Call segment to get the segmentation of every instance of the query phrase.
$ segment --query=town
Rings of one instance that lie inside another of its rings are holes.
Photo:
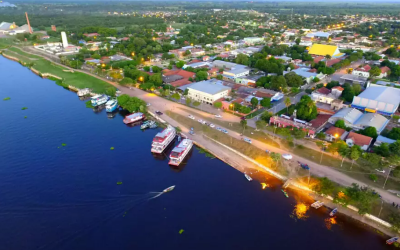
[[[400,195],[400,18],[397,13],[355,13],[313,14],[290,8],[283,12],[244,8],[227,8],[218,6],[195,8],[189,3],[178,8],[155,9],[143,7],[136,9],[109,6],[84,19],[74,16],[74,5],[36,4],[33,12],[17,10],[11,3],[0,3],[0,50],[3,56],[33,68],[42,74],[47,73],[64,84],[78,90],[90,88],[93,93],[121,96],[126,95],[138,97],[147,103],[147,109],[159,118],[189,129],[195,134],[202,134],[230,147],[253,160],[260,154],[267,158],[272,170],[308,185],[315,184],[312,189],[318,193],[331,196],[345,203],[344,198],[333,192],[332,185],[349,186],[357,182],[357,191],[373,196],[378,192],[381,199],[393,206]],[[100,84],[71,77],[54,65],[62,65],[72,72],[81,72],[106,82]],[[353,200],[360,214],[374,213],[373,205],[379,198],[375,197],[365,201]],[[65,14],[61,21],[38,14],[45,11],[60,13],[64,7]],[[400,229],[400,215],[382,218]],[[282,155],[293,157],[292,164],[281,161]],[[125,107],[120,103],[122,107],[130,111],[143,111],[138,107]],[[324,181],[310,183],[311,175]],[[232,146],[232,138],[238,141],[238,146]],[[376,204],[382,211],[383,201]],[[239,145],[249,145],[250,151]],[[363,189],[364,184],[372,189]]]

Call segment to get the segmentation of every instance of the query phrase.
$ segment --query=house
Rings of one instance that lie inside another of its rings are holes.
[[[287,116],[281,115],[280,117],[278,116],[274,116],[270,118],[270,125],[272,124],[277,127],[296,127],[296,128],[304,130],[307,134],[308,135],[312,137],[316,134],[316,130],[312,125],[312,124],[295,118],[292,120],[291,118]]]
[[[183,70],[184,69],[175,70],[171,70],[165,69],[167,70],[163,70],[162,78],[164,83],[175,87],[179,87],[192,83],[189,79],[195,77],[195,73]]]
[[[245,36],[244,41],[247,45],[253,45],[255,44],[264,42],[264,38],[262,37],[246,37]]]
[[[356,133],[351,131],[348,135],[346,139],[346,144],[350,147],[356,145],[360,146],[362,150],[366,151],[369,147],[370,146],[373,139],[373,138],[364,135],[358,134]]]
[[[333,95],[337,98],[339,98],[341,96],[344,89],[345,88],[338,86],[336,86],[331,89],[331,94]]]
[[[332,126],[327,130],[325,131],[326,139],[329,141],[334,141],[332,140],[337,139],[344,140],[345,139],[348,133],[345,129],[339,128]]]
[[[331,104],[333,100],[337,99],[336,98],[332,93],[331,95],[331,90],[328,89],[324,87],[317,89],[311,93],[311,98],[316,102],[320,102],[324,103]]]
[[[97,33],[84,33],[83,35],[87,37],[95,37],[100,35]]]
[[[328,121],[331,116],[330,114],[318,114],[318,116],[314,119],[310,121],[311,126],[315,129],[316,133],[317,133],[323,129],[328,122]]]
[[[358,76],[360,76],[368,78],[370,75],[369,70],[372,68],[368,65],[366,65],[361,67],[360,67],[353,70],[352,74]]]
[[[246,76],[250,74],[250,69],[244,65],[228,62],[223,61],[219,60],[216,60],[212,62],[212,66],[224,70],[222,74],[224,78],[224,80],[229,80],[233,81],[238,77]]]
[[[386,66],[380,68],[381,72],[381,74],[376,78],[379,78],[388,77],[388,76],[390,73],[390,68]]]
[[[197,101],[211,105],[216,101],[224,97],[228,96],[231,89],[230,87],[224,86],[222,81],[214,79],[209,79],[211,80],[207,80],[194,83],[187,87],[188,91],[188,97],[195,101]]]
[[[15,23],[16,22],[11,23],[5,22],[1,22],[0,25],[0,33],[5,34],[7,34],[12,30],[18,27]]]
[[[256,87],[256,82],[260,77],[261,79],[262,75],[254,75],[250,76],[241,76],[237,77],[234,79],[236,83],[248,86],[255,87]]]
[[[308,53],[312,55],[322,56],[326,57],[324,56],[328,55],[332,57],[340,57],[344,55],[343,53],[340,53],[338,46],[333,45],[317,44],[313,44],[311,48],[309,49]]]
[[[283,72],[284,76],[285,75],[290,72],[294,72],[298,75],[302,76],[303,77],[305,82],[308,84],[312,83],[314,79],[316,77],[320,79],[324,78],[324,75],[321,73],[319,74],[312,72],[311,73],[309,68],[299,68],[288,72],[286,71]]]
[[[327,67],[330,67],[334,65],[335,64],[336,64],[338,63],[342,60],[338,58],[333,58],[335,59],[328,60],[325,62]]]

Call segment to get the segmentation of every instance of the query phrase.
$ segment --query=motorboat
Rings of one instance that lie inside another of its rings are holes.
[[[167,125],[169,126],[162,131],[156,134],[156,135],[153,140],[152,145],[151,152],[156,153],[162,153],[169,144],[174,140],[176,135],[176,131],[175,128],[170,125]]]
[[[108,101],[107,100],[106,107],[106,112],[111,112],[115,111],[118,107],[118,103],[117,100],[113,99]]]
[[[90,89],[88,88],[83,88],[85,89],[80,89],[77,93],[78,97],[81,97],[86,96],[90,94]]]
[[[336,208],[334,208],[330,213],[331,218],[332,217],[335,216],[336,212],[337,214],[338,209]]]
[[[245,178],[249,181],[252,181],[253,180],[249,175],[245,174],[244,173]]]
[[[175,185],[171,186],[163,190],[163,193],[166,193],[172,191],[175,187]]]
[[[91,102],[92,106],[96,107],[97,106],[104,104],[109,100],[109,97],[106,95],[98,95],[91,97]]]
[[[140,121],[144,119],[145,119],[145,115],[143,113],[137,112],[139,113],[128,114],[130,115],[125,116],[124,120],[122,121],[126,124],[128,124]]]

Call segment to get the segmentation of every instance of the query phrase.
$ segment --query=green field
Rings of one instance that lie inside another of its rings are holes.
[[[6,49],[6,48],[11,46],[12,44],[13,46],[14,41],[13,43],[13,39],[9,38],[0,38],[0,50],[2,49]]]
[[[33,63],[33,68],[43,73],[49,73],[58,76],[62,78],[66,84],[71,85],[78,88],[88,88],[92,89],[96,93],[104,93],[107,88],[113,87],[112,85],[104,81],[83,73],[77,72],[68,72],[69,69],[55,64],[38,56],[27,53],[17,48],[13,47],[5,51],[4,50],[4,54],[18,58],[23,62],[28,63]]]

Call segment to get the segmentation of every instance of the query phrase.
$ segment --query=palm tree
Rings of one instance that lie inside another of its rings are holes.
[[[327,54],[326,56],[325,54],[325,58],[328,60],[332,58],[331,55]]]
[[[286,97],[285,101],[284,99],[284,103],[287,108],[287,114],[288,112],[288,107],[291,106],[291,101],[289,97]]]

